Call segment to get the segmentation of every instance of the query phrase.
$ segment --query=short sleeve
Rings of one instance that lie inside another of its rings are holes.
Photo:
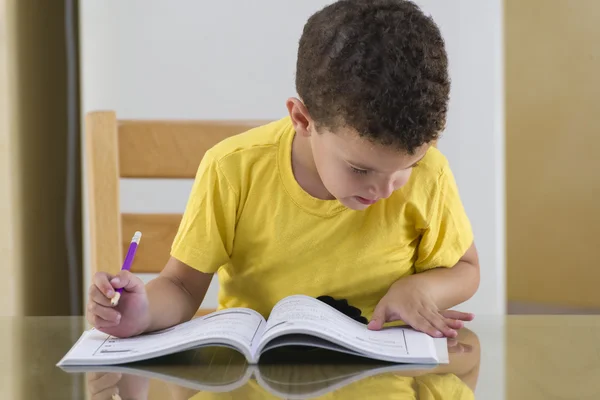
[[[171,248],[171,256],[188,265],[202,272],[213,273],[228,262],[232,251],[235,229],[236,214],[238,199],[237,193],[220,170],[218,162],[209,151],[204,156],[199,166],[187,205]]]
[[[432,192],[433,200],[430,204],[426,227],[423,231],[417,252],[417,259],[415,263],[415,269],[417,273],[437,267],[453,267],[473,243],[473,234],[471,225],[462,203],[455,180],[450,168],[446,166],[440,174],[436,186]]]

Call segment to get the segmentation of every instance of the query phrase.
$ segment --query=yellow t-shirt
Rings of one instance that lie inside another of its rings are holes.
[[[406,377],[389,373],[365,378],[320,396],[310,398],[317,400],[340,399],[396,399],[409,400],[413,399],[428,400],[471,400],[475,398],[473,392],[460,378],[453,374],[430,374],[417,377]],[[201,400],[242,399],[246,400],[259,399],[280,399],[281,397],[275,395],[252,378],[244,386],[229,392],[199,392],[191,397],[190,400]]]
[[[292,142],[295,132],[288,117],[222,141],[206,153],[200,164],[190,197],[171,251],[173,257],[203,272],[218,272],[219,285],[219,308],[250,307],[267,317],[275,303],[288,295],[303,294],[315,297],[323,295],[347,299],[350,304],[361,309],[363,315],[369,320],[376,305],[395,281],[405,276],[437,267],[453,267],[473,242],[471,226],[462,205],[454,178],[446,159],[436,148],[431,148],[413,171],[408,183],[389,197],[362,211],[349,209],[336,200],[322,200],[313,197],[303,190],[294,178],[291,161]]]

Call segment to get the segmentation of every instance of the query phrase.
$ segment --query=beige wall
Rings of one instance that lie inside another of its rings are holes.
[[[0,168],[0,286],[0,315],[64,315],[69,313],[67,261],[64,229],[67,133],[65,35],[63,2],[27,0],[0,0],[0,12],[5,14],[1,21],[0,52]],[[80,233],[80,217],[75,222]],[[80,213],[78,203],[76,213]]]
[[[15,88],[12,82],[15,72],[14,53],[14,8],[12,0],[0,0],[0,274],[3,278],[0,281],[0,316],[18,315],[23,307],[19,297],[20,279],[20,242],[16,237],[19,224],[19,213],[15,212],[19,202],[14,175],[14,169],[18,161],[15,150],[14,125],[15,121],[14,108]]]
[[[68,314],[67,270],[64,233],[66,130],[66,76],[64,38],[64,2],[27,0],[0,0],[0,292],[0,319],[7,316]],[[0,386],[6,398],[39,398],[39,387],[27,382],[15,379],[27,365],[21,365],[21,360],[35,358],[28,352],[35,353],[35,332],[31,338],[16,328],[21,321],[4,319],[0,324],[2,362],[11,368],[9,373],[0,374]]]
[[[600,2],[596,0],[506,0],[506,16],[507,214],[507,300],[563,306],[600,308],[598,249],[600,245],[600,131],[598,120],[600,113],[600,28],[598,21]]]
[[[9,107],[9,100],[15,96],[9,84],[9,76],[13,70],[13,66],[9,64],[12,45],[9,40],[9,21],[13,11],[13,7],[9,7],[8,0],[0,0],[0,277],[0,318],[19,314],[21,302],[17,299],[17,289],[20,285],[19,279],[18,244],[14,239],[16,225],[13,216],[15,193],[13,182],[11,178],[13,165],[12,148],[11,124],[13,120]],[[14,348],[19,347],[18,338],[10,325],[5,319],[0,324],[0,352],[4,364],[20,371],[20,358]],[[22,394],[18,382],[13,378],[13,373],[1,373],[0,378],[0,386],[6,398],[19,398]]]

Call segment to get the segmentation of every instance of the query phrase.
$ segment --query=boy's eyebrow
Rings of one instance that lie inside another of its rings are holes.
[[[368,170],[372,171],[377,172],[377,170],[373,168],[367,167],[363,165],[359,164],[361,163],[357,163],[350,161],[346,161],[354,167],[358,169]]]
[[[350,161],[346,161],[354,167],[358,169],[360,169],[372,171],[377,172],[377,170],[373,168],[368,167],[360,164],[361,163],[357,163]],[[422,161],[425,156],[424,154],[420,159],[414,162],[413,164],[406,168],[407,169],[412,168]]]

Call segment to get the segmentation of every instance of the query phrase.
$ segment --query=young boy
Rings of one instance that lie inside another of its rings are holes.
[[[380,329],[385,322],[401,321],[431,335],[453,337],[472,314],[446,310],[472,297],[479,285],[479,265],[470,224],[462,205],[453,176],[445,157],[432,145],[444,130],[450,86],[445,45],[436,24],[408,0],[341,0],[314,14],[305,25],[299,44],[296,85],[300,98],[287,99],[288,116],[221,142],[204,155],[168,262],[160,275],[145,286],[139,278],[125,271],[114,277],[98,272],[90,287],[87,320],[100,330],[116,336],[126,337],[171,326],[193,318],[202,301],[215,272],[220,284],[219,308],[250,307],[267,317],[275,303],[287,295],[298,294],[342,300],[360,310],[370,329]],[[119,306],[111,307],[110,300],[116,288],[125,287]]]

